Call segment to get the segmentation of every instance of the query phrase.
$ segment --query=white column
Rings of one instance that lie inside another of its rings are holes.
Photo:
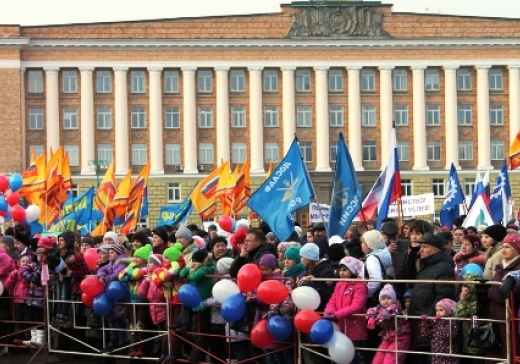
[[[81,175],[94,175],[95,173],[94,169],[89,166],[89,161],[96,159],[95,147],[94,124],[93,81],[93,75],[94,67],[80,67],[81,79],[81,112],[80,116],[81,144],[80,152],[81,160]]]
[[[360,84],[360,73],[361,67],[347,67],[348,75],[348,146],[352,159],[356,171],[364,171],[363,162],[362,153],[361,116]]]
[[[183,135],[184,163],[184,174],[198,174],[197,163],[197,135],[196,100],[196,88],[195,77],[196,67],[181,67],[183,80],[183,115],[184,113],[183,126],[184,130]]]
[[[317,158],[315,170],[318,171],[331,171],[330,162],[330,146],[329,125],[328,90],[328,73],[329,67],[314,67],[315,74],[316,90],[315,100],[316,104],[316,146]]]
[[[296,128],[295,111],[295,84],[294,73],[297,67],[282,67],[282,112],[283,134],[283,156],[287,153],[295,137]]]
[[[490,147],[490,138],[491,134],[490,123],[489,94],[489,82],[488,73],[490,66],[477,66],[477,108],[478,140],[476,148],[478,152],[478,169],[486,170],[494,169],[491,164]]]
[[[163,136],[162,87],[161,76],[163,67],[148,67],[149,77],[149,97],[150,117],[149,134],[150,156],[150,173],[155,175],[164,174],[163,156],[164,150]]]
[[[385,168],[389,160],[390,152],[390,137],[393,124],[394,115],[393,110],[393,94],[392,71],[394,67],[387,67],[379,67],[380,77],[380,120],[381,126],[380,130],[381,140],[381,169]]]
[[[229,126],[230,122],[229,99],[229,92],[228,79],[229,67],[215,67],[216,79],[216,126],[217,158],[219,164],[221,160],[230,161],[230,141]]]
[[[412,66],[413,80],[413,132],[414,154],[414,161],[413,170],[418,171],[425,171],[429,170],[427,163],[427,149],[426,126],[425,101],[425,92],[424,71],[426,67],[422,66]]]
[[[262,88],[262,73],[263,67],[248,67],[249,74],[250,90],[250,156],[251,158],[250,173],[264,173],[263,131]]]
[[[508,66],[509,74],[509,119],[510,127],[509,131],[510,137],[510,143],[515,139],[517,134],[520,129],[520,66]]]
[[[25,105],[25,68],[21,68],[20,71],[20,109],[21,131],[21,144],[22,150],[21,157],[22,155],[21,162],[21,166],[22,170],[28,166],[27,153],[26,146],[27,148],[26,135],[26,128]]]
[[[114,129],[115,143],[115,173],[118,175],[123,175],[127,173],[130,167],[129,162],[129,156],[130,152],[129,143],[128,105],[127,92],[127,67],[114,68],[115,88],[115,125]]]
[[[445,138],[446,160],[445,169],[449,170],[451,167],[452,162],[456,168],[460,170],[458,152],[458,132],[457,109],[457,73],[458,66],[444,66],[445,82]]]
[[[55,152],[60,146],[60,135],[59,131],[63,128],[60,127],[59,102],[59,92],[58,77],[59,67],[45,67],[46,81],[45,83],[46,87],[46,118],[45,122],[46,126],[47,148],[48,153],[51,149]]]

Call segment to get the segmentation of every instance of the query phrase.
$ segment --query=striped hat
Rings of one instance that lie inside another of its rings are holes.
[[[157,265],[162,266],[163,264],[163,256],[160,254],[153,254],[148,257],[148,262],[150,262]]]

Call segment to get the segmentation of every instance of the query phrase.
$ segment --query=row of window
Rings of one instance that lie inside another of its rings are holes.
[[[296,123],[298,127],[312,127],[312,107],[306,105],[296,106]],[[165,129],[180,128],[180,107],[166,107],[164,113],[164,125]],[[212,128],[214,124],[214,116],[213,107],[198,107],[198,127],[203,128]],[[97,108],[97,129],[111,129],[113,125],[112,120],[112,109],[107,107]],[[131,124],[132,129],[146,128],[146,107],[131,107]],[[40,108],[30,108],[29,113],[29,130],[42,130],[44,126],[44,110]],[[231,127],[246,127],[246,106],[233,106],[230,113]],[[264,106],[264,127],[279,127],[279,106]],[[329,124],[333,127],[344,126],[344,107],[339,105],[330,105],[329,110]],[[78,129],[78,110],[74,108],[63,108],[63,129]],[[376,126],[376,105],[362,105],[361,110],[361,120],[362,126]],[[440,105],[426,105],[426,126],[439,126],[441,122]],[[405,126],[409,124],[408,105],[394,105],[394,120],[396,126]],[[458,125],[472,125],[472,105],[458,105]],[[504,125],[504,114],[503,105],[493,104],[490,108],[490,125]]]
[[[439,198],[445,198],[446,186],[446,181],[441,178],[435,178],[431,180],[432,184],[432,190],[434,197]],[[401,179],[402,193],[405,196],[413,196],[413,183],[411,179]],[[476,184],[475,179],[468,178],[463,181],[463,186],[466,196],[472,196]]]
[[[133,69],[130,73],[130,93],[146,93],[146,71]],[[163,87],[164,93],[180,93],[179,87],[180,71],[166,70],[163,74]],[[211,93],[213,89],[213,70],[197,70],[197,88],[199,93]],[[78,93],[78,76],[76,70],[64,70],[62,74],[62,93]],[[96,75],[96,93],[110,93],[112,89],[112,72],[107,70],[97,70]],[[229,86],[231,92],[245,92],[246,84],[245,80],[246,76],[244,70],[231,70],[229,74]],[[295,74],[296,92],[311,92],[311,70],[303,69],[298,69]],[[28,75],[28,93],[43,93],[43,70],[29,70]],[[328,72],[329,80],[329,92],[342,92],[344,88],[344,71],[340,69],[332,69]],[[376,71],[371,69],[362,69],[361,74],[361,90],[367,92],[376,91]],[[263,70],[263,90],[267,92],[278,92],[278,70],[268,70]],[[440,91],[440,71],[436,69],[426,69],[425,74],[425,91]],[[408,69],[394,69],[393,74],[393,90],[400,92],[407,91]],[[462,68],[457,70],[457,88],[461,91],[472,90],[471,69]],[[490,68],[489,73],[489,90],[503,90],[502,68]]]

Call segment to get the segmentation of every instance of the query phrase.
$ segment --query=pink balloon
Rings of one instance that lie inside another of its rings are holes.
[[[96,270],[97,268],[98,257],[97,250],[96,248],[88,248],[83,255],[83,257],[86,263],[88,268],[92,271]]]
[[[18,204],[20,200],[20,196],[18,192],[12,192],[8,194],[6,199],[8,203],[10,206],[14,206]]]
[[[24,222],[26,215],[26,213],[23,207],[19,205],[13,205],[15,206],[11,206],[11,208],[10,212],[12,219],[16,222],[20,222],[18,223]]]
[[[7,189],[9,185],[9,180],[6,176],[2,175],[0,175],[0,192],[5,192]]]

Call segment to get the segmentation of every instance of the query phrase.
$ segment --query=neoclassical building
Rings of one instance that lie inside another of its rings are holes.
[[[262,182],[270,161],[280,161],[296,134],[321,203],[329,201],[338,132],[343,132],[364,190],[368,191],[389,156],[389,136],[393,123],[396,128],[404,189],[407,194],[434,192],[439,208],[444,196],[448,170],[452,162],[460,169],[460,177],[467,191],[472,190],[476,170],[493,170],[495,175],[520,127],[520,20],[514,19],[468,17],[392,12],[392,7],[375,2],[326,1],[322,2],[295,2],[281,6],[279,13],[107,23],[34,26],[0,25],[0,133],[3,145],[0,173],[20,172],[28,165],[31,149],[38,153],[65,145],[79,190],[96,183],[96,164],[105,164],[115,158],[116,173],[123,175],[131,167],[136,173],[150,159],[152,174],[150,191],[151,223],[155,220],[159,206],[180,201],[196,181],[227,159],[234,166],[249,159],[254,186]],[[520,190],[520,179],[513,173],[513,196]],[[299,214],[305,223],[306,213]]]

